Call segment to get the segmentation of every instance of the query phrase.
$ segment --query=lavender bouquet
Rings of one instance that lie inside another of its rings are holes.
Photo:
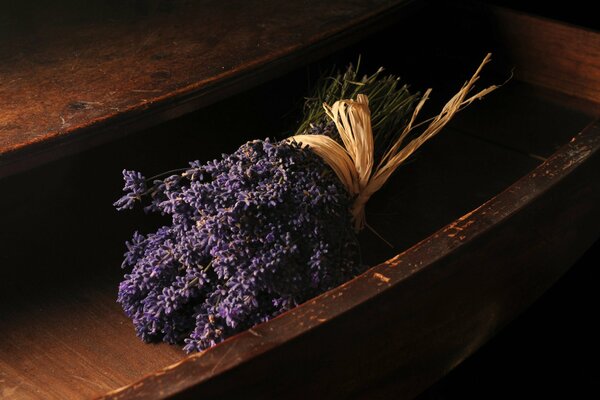
[[[283,141],[257,140],[244,144],[234,153],[206,163],[194,161],[186,168],[147,180],[140,172],[123,170],[125,195],[114,204],[118,210],[128,209],[143,201],[147,212],[157,212],[169,217],[168,222],[156,231],[146,234],[135,233],[127,245],[123,266],[128,272],[119,286],[118,300],[143,340],[183,344],[187,352],[204,350],[231,335],[256,325],[348,280],[363,271],[356,233],[366,226],[364,208],[367,201],[405,160],[426,141],[438,133],[457,111],[493,90],[494,86],[469,96],[484,64],[489,61],[489,54],[473,76],[434,118],[415,125],[415,120],[432,90],[414,94],[393,75],[383,76],[381,69],[371,76],[358,77],[358,68],[349,67],[344,73],[323,80],[312,97],[307,100],[305,117],[296,135]]]

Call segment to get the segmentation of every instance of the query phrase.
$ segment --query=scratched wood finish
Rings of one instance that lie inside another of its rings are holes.
[[[549,286],[598,234],[600,190],[596,177],[600,162],[600,128],[596,122],[569,143],[569,139],[597,116],[551,91],[543,95],[526,83],[512,82],[507,91],[495,93],[492,108],[484,112],[474,109],[464,111],[481,117],[466,118],[434,141],[413,163],[406,166],[369,206],[370,220],[397,248],[388,249],[368,234],[362,238],[373,262],[390,259],[350,282],[281,316],[231,339],[205,353],[186,358],[177,347],[141,344],[114,301],[120,253],[115,244],[121,242],[125,224],[107,210],[112,194],[107,194],[106,185],[129,158],[146,157],[147,164],[160,168],[161,147],[198,146],[202,138],[177,139],[176,131],[187,129],[185,124],[208,125],[218,140],[202,146],[210,152],[228,151],[249,134],[218,121],[232,103],[227,101],[195,116],[200,120],[180,119],[110,148],[102,147],[74,158],[1,181],[3,191],[15,212],[3,219],[2,243],[11,243],[0,255],[4,268],[0,269],[0,336],[12,339],[0,342],[0,398],[89,398],[111,392],[105,398],[318,398],[322,397],[385,398],[390,396],[410,398],[464,359]],[[532,101],[532,119],[543,118],[548,99],[558,106],[551,111],[559,116],[551,124],[502,126],[492,135],[481,132],[502,118],[514,118]],[[511,128],[533,137],[531,147],[523,149],[519,140],[504,141]],[[543,153],[562,141],[563,147],[544,163],[527,152]],[[233,104],[256,104],[251,98],[241,98]],[[64,184],[51,180],[58,175]]]
[[[55,159],[193,110],[303,64],[344,44],[354,36],[361,36],[385,26],[410,0],[307,1],[297,2],[232,0],[225,7],[221,1],[190,2],[177,0],[168,2],[170,9],[141,16],[107,15],[106,19],[34,29],[28,34],[0,37],[0,177]],[[141,1],[128,3],[154,3],[158,2]]]

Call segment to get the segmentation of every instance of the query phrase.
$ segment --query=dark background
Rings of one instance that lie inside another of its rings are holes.
[[[600,335],[600,330],[597,326],[598,270],[600,251],[600,242],[596,242],[574,266],[541,298],[472,356],[418,398],[418,400],[485,399],[528,399],[551,398],[578,399],[588,398],[598,391],[598,385],[600,381],[598,364],[599,348],[597,339]]]
[[[600,16],[596,10],[598,3],[593,1],[573,0],[562,2],[546,1],[542,2],[532,1],[506,1],[499,0],[495,1],[485,1],[485,2],[518,10],[529,13],[543,16],[549,18],[562,21],[581,26],[585,26],[595,30],[600,29]]]
[[[550,398],[581,399],[598,396],[600,380],[598,362],[600,329],[596,328],[598,317],[598,268],[600,264],[600,241],[597,241],[553,288],[477,352],[418,398],[418,400],[487,399],[527,399]],[[492,1],[491,3],[587,27],[594,30],[600,29],[600,15],[591,9],[594,2],[573,1],[539,5],[534,2],[502,1]]]

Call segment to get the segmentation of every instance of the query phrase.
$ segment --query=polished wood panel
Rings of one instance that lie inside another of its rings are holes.
[[[180,1],[169,2],[169,9],[144,15],[109,15],[103,19],[67,24],[49,25],[15,37],[9,36],[0,41],[0,176],[20,171],[149,126],[194,110],[302,65],[355,39],[390,24],[411,0],[311,1],[297,2],[233,0],[224,5],[219,1],[198,2]]]
[[[489,17],[500,42],[504,44],[504,50],[515,67],[514,74],[520,79],[564,93],[600,104],[600,32],[594,31],[501,8],[490,8]],[[600,111],[600,107],[596,107],[596,111]]]

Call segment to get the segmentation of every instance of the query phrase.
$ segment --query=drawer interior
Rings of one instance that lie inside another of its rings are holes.
[[[579,98],[560,82],[536,81],[511,41],[513,37],[502,29],[518,29],[519,14],[489,8],[444,6],[434,10],[424,9],[386,30],[370,36],[341,51],[226,100],[155,127],[0,180],[2,219],[0,266],[0,392],[1,398],[76,398],[96,396],[135,382],[152,372],[177,362],[185,356],[180,347],[163,344],[143,344],[135,335],[131,324],[115,301],[118,282],[124,272],[119,268],[125,242],[135,229],[148,232],[162,220],[139,211],[117,213],[110,204],[120,196],[122,168],[140,170],[148,175],[184,166],[191,160],[208,160],[235,149],[242,143],[253,138],[284,137],[298,120],[302,97],[316,77],[335,63],[340,66],[356,60],[360,53],[365,72],[382,65],[419,90],[434,87],[431,112],[465,81],[487,51],[494,51],[494,64],[484,75],[485,82],[506,82],[501,89],[466,110],[398,172],[367,206],[368,223],[392,245],[393,249],[368,230],[361,234],[364,262],[372,266],[403,251],[493,197],[540,164],[555,151],[597,118],[600,100],[591,90]]]

